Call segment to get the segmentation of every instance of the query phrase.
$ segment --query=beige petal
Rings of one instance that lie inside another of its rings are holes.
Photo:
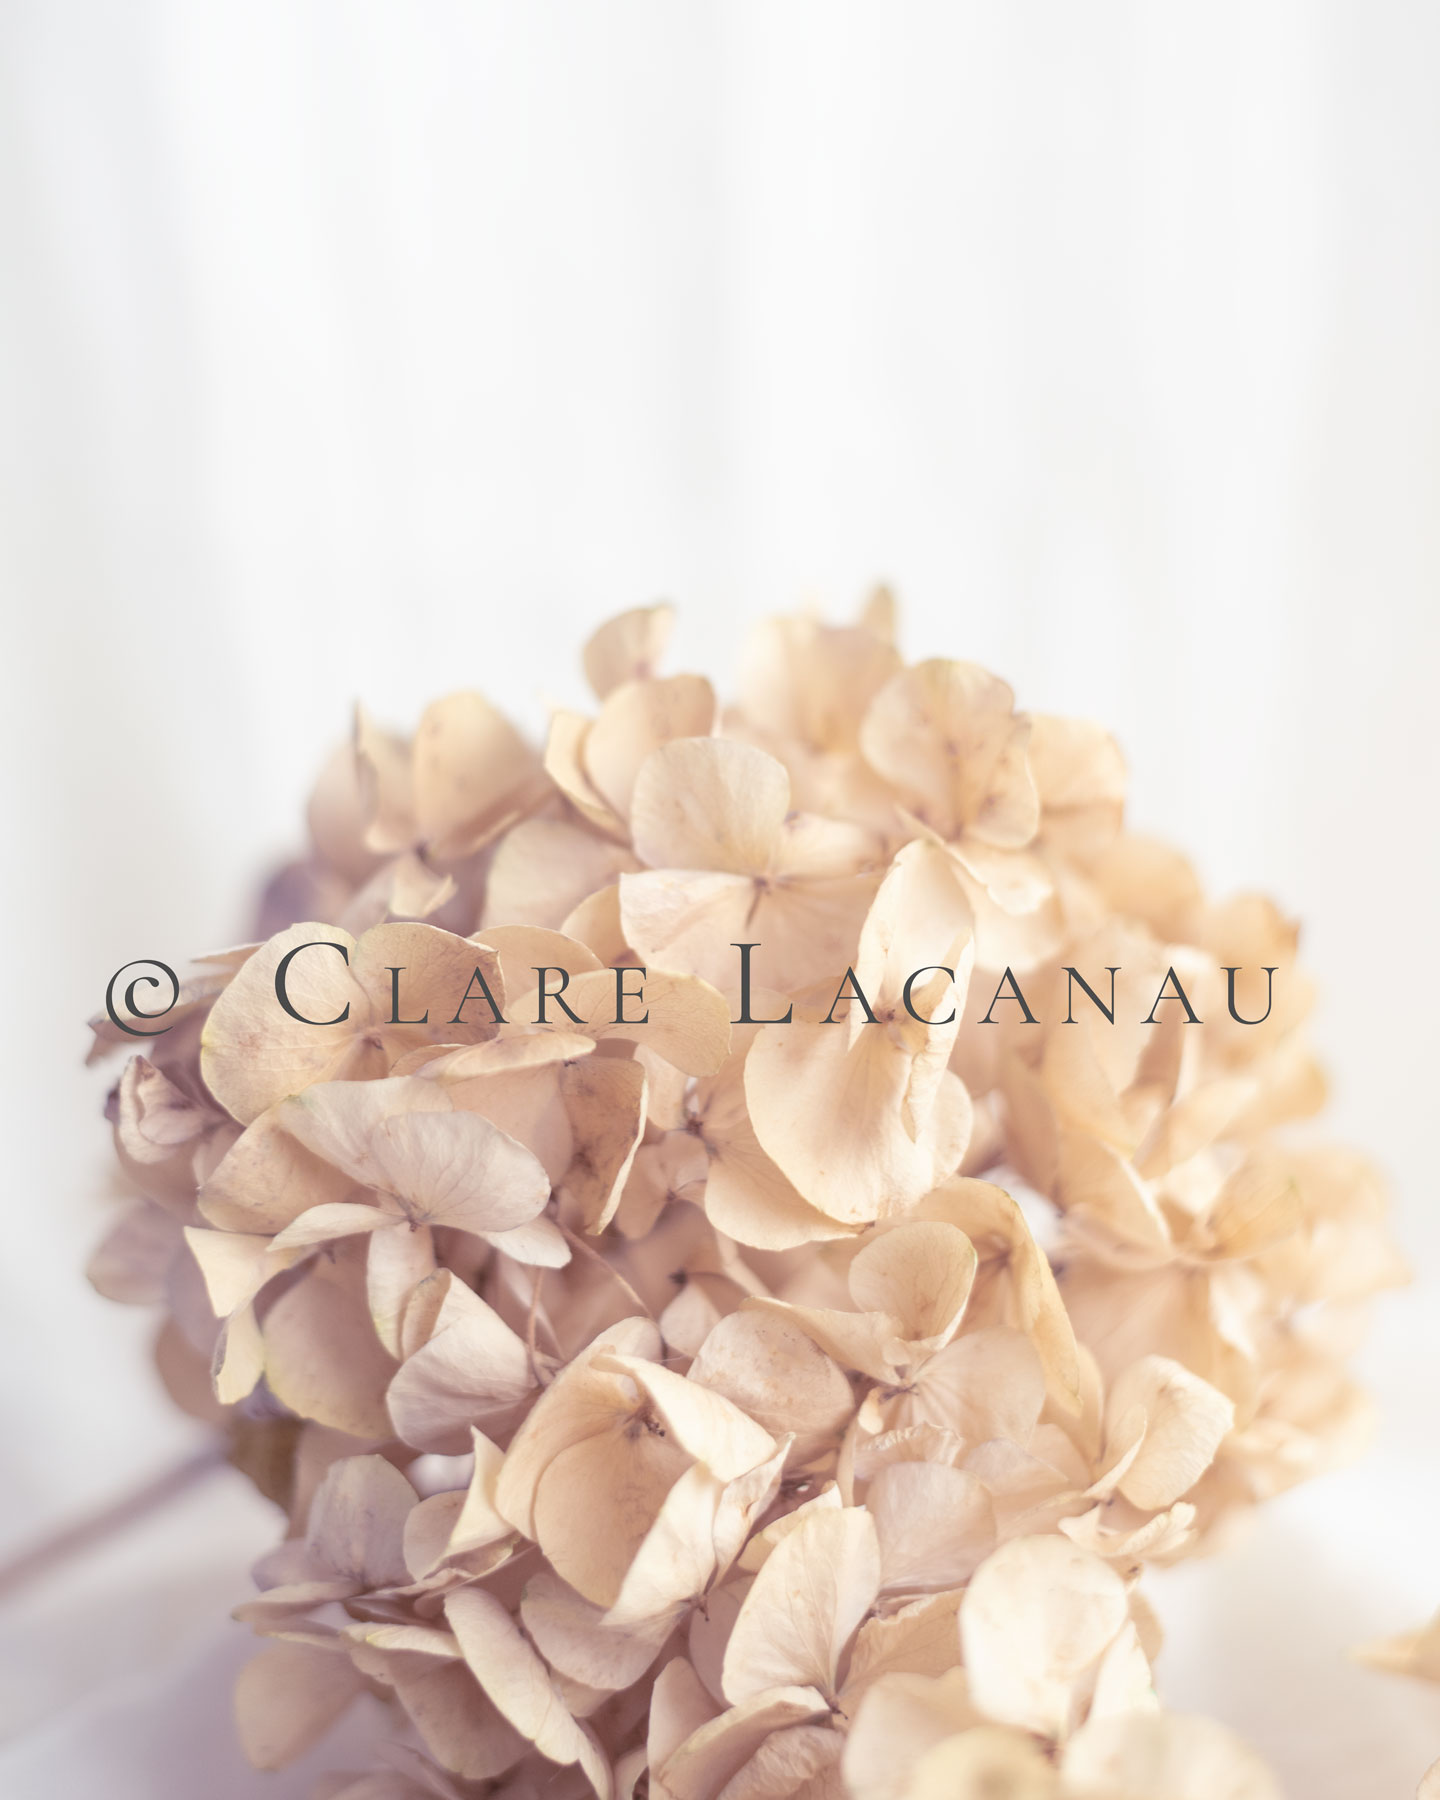
[[[373,853],[391,853],[409,848],[415,837],[410,748],[405,740],[380,728],[358,704],[355,710],[353,750],[360,816],[369,819],[364,835],[364,846]]]
[[[945,1428],[972,1445],[1001,1437],[1022,1446],[1027,1445],[1045,1403],[1045,1375],[1033,1347],[1024,1335],[1007,1327],[988,1327],[966,1334],[927,1360],[916,1382],[915,1411],[925,1421]]]
[[[476,935],[470,942],[493,952],[498,959],[501,983],[510,999],[506,1008],[511,1024],[539,1024],[538,969],[562,970],[572,978],[601,968],[599,960],[585,945],[556,931],[531,926],[495,925]],[[547,988],[552,997],[546,1004],[548,1027],[567,1033],[577,1030],[553,997],[558,984],[553,975],[547,976]]]
[[[1054,1770],[1033,1743],[1019,1734],[984,1725],[947,1740],[927,1751],[916,1763],[905,1790],[905,1800],[1056,1800],[1061,1793]]]
[[[1125,760],[1112,736],[1102,727],[1090,721],[1035,714],[1028,746],[1028,760],[1040,801],[1045,839],[1073,853],[1089,853],[1113,839],[1121,827],[1126,791]]]
[[[216,1344],[212,1367],[215,1398],[223,1405],[235,1405],[252,1393],[264,1373],[264,1342],[253,1306],[244,1306],[235,1311],[223,1325]]]
[[[444,1225],[471,1231],[504,1231],[528,1222],[545,1206],[550,1190],[549,1178],[533,1154],[476,1113],[451,1111],[449,1095],[435,1083],[412,1076],[382,1081],[322,1084],[306,1090],[278,1110],[287,1130],[360,1182],[398,1200],[411,1224]]]
[[[1283,1164],[1257,1158],[1246,1163],[1227,1183],[1208,1223],[1220,1254],[1230,1257],[1250,1257],[1273,1246],[1298,1229],[1303,1221],[1303,1209],[1293,1176]]]
[[[245,1129],[201,1186],[198,1199],[201,1212],[211,1224],[228,1231],[246,1233],[276,1233],[312,1207],[344,1200],[353,1187],[352,1178],[305,1147],[284,1128],[277,1108],[266,1111]]]
[[[392,1433],[383,1395],[396,1365],[377,1338],[365,1298],[363,1262],[343,1242],[329,1258],[316,1259],[273,1304],[262,1321],[266,1378],[277,1399],[297,1415],[360,1438],[387,1439]]]
[[[932,1340],[937,1348],[951,1340],[963,1317],[979,1262],[973,1244],[958,1228],[939,1222],[903,1223],[868,1240],[852,1259],[848,1273],[849,1290],[858,1309],[894,1316],[906,1341]]]
[[[540,796],[538,760],[513,727],[478,693],[457,693],[432,703],[422,715],[412,747],[413,786],[416,823],[424,844],[441,857],[466,856],[495,836]]]
[[[917,1216],[947,1219],[967,1234],[982,1256],[981,1288],[994,1311],[987,1318],[1016,1328],[1028,1335],[1042,1361],[1051,1397],[1071,1415],[1079,1406],[1080,1376],[1075,1334],[1048,1260],[1017,1202],[999,1186],[978,1180],[957,1179],[946,1183],[922,1200],[916,1210]]]
[[[814,618],[803,617],[766,619],[751,633],[741,660],[741,697],[746,716],[784,737],[801,741],[819,751],[844,752],[855,749],[861,717],[871,698],[900,668],[900,659],[892,644],[871,629],[827,626]]]
[[[1149,1800],[1160,1793],[1172,1800],[1280,1800],[1281,1789],[1267,1768],[1235,1734],[1213,1720],[1171,1714],[1131,1713],[1094,1720],[1080,1730],[1065,1748],[1063,1767],[1067,1784],[1098,1789],[1118,1800]]]
[[[610,1430],[618,1420],[628,1417],[634,1403],[623,1380],[590,1368],[595,1358],[603,1354],[632,1352],[641,1356],[660,1356],[663,1348],[658,1330],[650,1319],[632,1318],[608,1327],[576,1357],[541,1396],[510,1446],[497,1488],[495,1505],[500,1514],[527,1537],[536,1538],[535,1502],[539,1480],[558,1454],[586,1436]]]
[[[964,1594],[953,1590],[913,1600],[895,1612],[868,1619],[857,1632],[841,1697],[842,1708],[851,1719],[869,1687],[898,1673],[938,1677],[956,1668],[959,1658],[958,1609]]]
[[[981,1564],[970,1584],[960,1614],[962,1645],[971,1694],[980,1709],[998,1721],[1054,1738],[1063,1737],[1071,1726],[1077,1705],[1077,1688],[1127,1621],[1127,1600],[1123,1582],[1110,1567],[1059,1536],[1036,1536],[1013,1539]]]
[[[688,1378],[721,1394],[773,1436],[796,1432],[795,1460],[802,1462],[820,1445],[839,1442],[855,1406],[853,1390],[841,1369],[816,1343],[810,1335],[779,1312],[742,1310],[724,1317],[712,1328],[688,1372]]]
[[[271,1252],[272,1239],[260,1236],[187,1227],[182,1235],[202,1273],[210,1303],[217,1318],[224,1318],[249,1303],[269,1280],[297,1261],[303,1252],[299,1249],[277,1255]]]
[[[1030,723],[1014,713],[1014,696],[1007,684],[973,664],[936,659],[896,674],[872,700],[861,727],[860,743],[867,761],[895,787],[903,803],[944,838],[955,838],[965,829],[993,844],[1018,847],[1030,841],[1039,823],[1039,801],[1026,759]]]
[[[717,1229],[742,1244],[768,1250],[792,1249],[806,1243],[847,1236],[853,1228],[838,1223],[808,1203],[759,1144],[746,1106],[743,1054],[732,1057],[716,1078],[696,1093],[704,1152],[709,1154],[704,1191],[705,1212]]]
[[[1088,1716],[1089,1723],[1111,1715],[1159,1711],[1159,1701],[1154,1689],[1150,1663],[1141,1645],[1136,1624],[1132,1617],[1126,1624],[1107,1649],[1098,1666]]]
[[[258,1769],[279,1769],[300,1756],[327,1732],[362,1689],[362,1679],[339,1644],[332,1652],[301,1643],[282,1643],[266,1649],[244,1666],[236,1683],[235,1706],[241,1744],[248,1760]]]
[[[739,1559],[739,1567],[751,1573],[757,1572],[782,1541],[803,1526],[812,1514],[819,1511],[840,1511],[843,1503],[838,1486],[830,1481],[817,1493],[790,1511],[783,1513],[754,1536],[745,1546]]]
[[[1094,1554],[1116,1563],[1126,1571],[1149,1559],[1167,1564],[1195,1541],[1196,1508],[1181,1501],[1130,1529],[1116,1522],[1114,1513],[1102,1501],[1085,1514],[1058,1519],[1058,1530]]]
[[[417,1042],[468,1042],[491,1034],[495,1026],[488,1007],[471,1002],[461,1023],[448,1023],[450,1006],[458,1007],[476,966],[486,967],[493,991],[499,974],[465,939],[421,923],[381,924],[357,940],[337,928],[306,922],[274,936],[250,958],[217,1000],[202,1033],[201,1071],[208,1087],[236,1118],[247,1125],[266,1108],[316,1082],[383,1076],[394,1056]],[[408,1007],[420,999],[419,1023],[391,1024],[392,967],[403,970],[402,999]],[[292,1017],[279,1003],[275,981],[283,958],[295,952],[285,977],[288,998],[300,1017]]]
[[[830,1696],[838,1692],[838,1670],[845,1648],[880,1591],[880,1554],[874,1524],[865,1509],[817,1510],[779,1543],[758,1573],[736,1621],[725,1653],[723,1679],[725,1695],[733,1705],[756,1699],[770,1688],[813,1687]]]
[[[682,1449],[644,1427],[633,1439],[620,1430],[595,1433],[561,1450],[541,1475],[537,1487],[534,1512],[537,1541],[556,1571],[585,1597],[607,1609],[617,1602],[628,1570],[663,1505],[667,1493],[691,1464]]]
[[[92,1255],[86,1267],[87,1278],[101,1295],[124,1304],[152,1305],[166,1297],[170,1268],[181,1242],[181,1228],[172,1215],[146,1200],[127,1208]]]
[[[548,1065],[534,1065],[473,1077],[455,1076],[447,1069],[437,1079],[458,1110],[478,1115],[536,1157],[554,1188],[562,1179],[575,1152],[568,1114],[560,1098],[559,1078],[562,1061],[581,1060],[586,1051]],[[570,1033],[562,1040],[568,1045],[575,1041]]]
[[[408,1582],[394,1585],[421,1584],[441,1570],[446,1561],[455,1524],[465,1506],[466,1490],[446,1490],[431,1495],[413,1505],[406,1518],[402,1538],[402,1556]]]
[[[996,1545],[995,1511],[989,1493],[979,1479],[968,1471],[926,1462],[898,1462],[880,1470],[868,1486],[865,1503],[873,1518],[880,1547],[883,1586],[888,1590],[933,1591],[961,1586]]]
[[[715,1800],[725,1785],[746,1764],[772,1732],[825,1715],[828,1707],[823,1696],[814,1688],[784,1687],[758,1694],[698,1728],[660,1767],[658,1772],[665,1791],[676,1800]]]
[[[531,1741],[546,1759],[563,1765],[579,1763],[600,1800],[609,1800],[613,1786],[610,1770],[594,1739],[570,1714],[555,1691],[542,1661],[494,1596],[473,1586],[450,1595],[445,1602],[446,1618],[455,1633],[466,1662],[484,1691],[513,1728]]]
[[[783,1320],[810,1337],[825,1355],[844,1368],[853,1369],[883,1383],[895,1382],[909,1353],[899,1337],[898,1321],[885,1314],[852,1312],[798,1306],[759,1295],[743,1301],[743,1311],[752,1311]]]
[[[687,1660],[677,1655],[659,1671],[652,1690],[648,1731],[647,1757],[652,1784],[661,1784],[660,1772],[679,1747],[701,1728],[716,1717],[719,1709]]]
[[[402,1215],[372,1204],[354,1202],[326,1204],[314,1207],[299,1216],[267,1243],[277,1251],[300,1250],[339,1238],[376,1232],[404,1225]]]
[[[724,1786],[718,1800],[846,1800],[838,1769],[845,1740],[843,1733],[823,1725],[799,1725],[769,1734],[746,1764]]]
[[[879,888],[861,934],[854,970],[879,1022],[870,1025],[858,1004],[844,1023],[769,1025],[760,1031],[746,1058],[744,1091],[759,1143],[810,1203],[842,1223],[860,1223],[903,1211],[954,1171],[968,1141],[971,1117],[968,1095],[947,1068],[970,962],[968,912],[943,852],[918,841],[901,852]],[[935,974],[938,990],[914,989],[911,1005],[926,1018],[954,985],[954,1021],[927,1025],[903,1010],[903,991],[912,974],[933,962],[956,975]]]
[[[584,715],[560,708],[552,714],[544,752],[544,767],[546,774],[575,809],[595,830],[619,842],[625,838],[625,822],[606,801],[589,777],[585,764],[585,748],[592,724]]]
[[[1164,1509],[1190,1491],[1211,1462],[1235,1421],[1235,1406],[1225,1395],[1178,1363],[1160,1356],[1148,1356],[1129,1366],[1112,1385],[1106,1401],[1107,1437],[1113,1420],[1117,1426],[1133,1408],[1142,1412],[1144,1436],[1138,1453],[1118,1483],[1118,1490],[1132,1503],[1150,1512]]]
[[[512,828],[497,845],[487,874],[484,927],[535,926],[560,931],[571,913],[591,896],[615,883],[621,872],[638,868],[638,860],[622,845],[570,819],[529,818]]]
[[[639,769],[653,751],[677,739],[707,740],[714,723],[715,699],[710,683],[700,676],[680,675],[671,678],[630,681],[615,688],[605,699],[599,715],[584,739],[582,758],[589,781],[614,813],[622,819],[628,816]]]
[[[382,1073],[378,1066],[367,1066],[356,1046],[354,1022],[369,1021],[369,1004],[353,970],[356,940],[335,928],[312,922],[295,925],[265,943],[237,974],[211,1010],[202,1035],[201,1070],[208,1088],[234,1116],[247,1125],[276,1101],[314,1082],[354,1074]],[[316,1026],[288,1016],[278,1002],[274,981],[283,958],[297,951],[286,972],[287,992],[293,1006],[306,1019],[337,1020],[348,1005],[351,1017],[342,1025]],[[349,963],[331,948],[301,949],[311,945],[339,945],[348,953]]]
[[[191,1145],[216,1122],[212,1110],[189,1097],[143,1056],[135,1056],[127,1063],[118,1085],[116,1131],[118,1145],[132,1159],[143,1166],[165,1162],[179,1149]]]
[[[718,871],[742,874],[765,873],[770,867],[790,798],[789,778],[782,765],[763,752],[728,740],[709,738],[676,739],[653,752],[641,768],[635,782],[632,804],[632,834],[636,852],[650,868]]]
[[[367,1301],[377,1335],[388,1352],[397,1358],[402,1355],[403,1322],[414,1290],[437,1271],[433,1234],[427,1226],[413,1229],[400,1227],[371,1234],[366,1272]]]
[[[546,1268],[562,1268],[570,1261],[570,1249],[561,1230],[547,1217],[538,1217],[525,1224],[503,1232],[487,1232],[480,1234],[497,1249],[517,1262],[531,1266]]]
[[[588,639],[581,657],[586,678],[598,699],[604,700],[620,683],[651,678],[673,633],[676,609],[665,603],[628,610],[606,621]]]
[[[511,1528],[499,1513],[495,1502],[500,1472],[504,1461],[503,1452],[479,1430],[472,1428],[471,1437],[474,1465],[464,1504],[455,1522],[447,1552],[455,1557],[496,1541],[509,1534]]]
[[[528,1633],[554,1670],[590,1687],[614,1690],[628,1687],[641,1678],[659,1654],[673,1627],[673,1618],[667,1614],[644,1623],[612,1624],[604,1611],[584,1599],[547,1569],[528,1580],[521,1601],[521,1619]]]
[[[625,937],[621,919],[619,882],[615,881],[592,892],[575,906],[561,922],[560,928],[566,935],[586,945],[600,961],[611,968],[638,962]],[[628,861],[621,873],[632,867]]]
[[[757,876],[722,871],[644,871],[622,875],[618,886],[622,935],[644,965],[686,972],[725,991],[739,983],[739,965],[735,942],[758,942],[755,969],[763,979],[791,980],[755,923],[761,892]]]
[[[740,1555],[758,1522],[773,1505],[779,1494],[786,1464],[793,1447],[793,1439],[786,1437],[780,1441],[773,1456],[725,1484],[721,1493],[714,1520],[714,1542],[716,1565],[714,1584],[723,1581]]]
[[[722,1485],[704,1465],[696,1462],[673,1483],[625,1572],[615,1600],[604,1616],[609,1624],[623,1628],[677,1617],[685,1602],[704,1591],[716,1569],[715,1536],[717,1510],[722,1496]]]
[[[430,1340],[407,1357],[389,1384],[387,1401],[395,1432],[414,1448],[444,1454],[462,1454],[471,1447],[471,1427],[483,1421],[504,1417],[531,1395],[536,1380],[524,1341],[477,1295],[460,1283],[452,1284],[442,1315],[443,1323]]]
[[[405,1581],[408,1575],[403,1550],[405,1523],[418,1498],[409,1481],[394,1465],[378,1455],[344,1458],[331,1465],[311,1502],[305,1542],[310,1555],[339,1577],[352,1580],[361,1588],[372,1589]]]
[[[745,1090],[754,1129],[760,1144],[808,1202],[838,1222],[854,1225],[901,1211],[956,1170],[969,1138],[972,1114],[968,1096],[957,1078],[942,1069],[917,1115],[916,1064],[877,1027],[848,1047],[838,1028],[796,1023],[768,1026],[760,1033],[746,1061]]]
[[[969,1702],[963,1670],[953,1669],[941,1678],[889,1672],[866,1689],[853,1720],[842,1763],[846,1781],[856,1800],[904,1800],[911,1769],[928,1750],[981,1723],[980,1716]]]
[[[352,1653],[365,1674],[390,1684],[430,1752],[447,1769],[466,1780],[487,1780],[509,1769],[529,1750],[529,1742],[504,1719],[459,1656],[459,1645],[451,1633],[408,1626],[367,1626],[352,1628]]]
[[[573,1156],[561,1187],[561,1196],[575,1206],[581,1228],[596,1234],[604,1230],[615,1213],[645,1126],[646,1083],[643,1068],[636,1062],[607,1055],[564,1066],[560,1074],[560,1092],[571,1122]]]
[[[597,1365],[625,1372],[645,1393],[653,1403],[671,1439],[723,1481],[732,1480],[772,1456],[777,1446],[770,1434],[724,1396],[657,1363],[635,1356],[612,1354],[597,1360]]]

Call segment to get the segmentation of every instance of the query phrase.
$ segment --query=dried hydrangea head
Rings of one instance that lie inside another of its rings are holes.
[[[1150,1670],[1160,1643],[1137,1578],[1214,1540],[1249,1507],[1354,1448],[1364,1411],[1343,1370],[1369,1297],[1403,1278],[1370,1168],[1286,1131],[1322,1104],[1292,923],[1261,897],[1212,903],[1183,857],[1124,828],[1124,762],[1099,725],[1021,713],[1007,684],[969,662],[903,663],[887,595],[849,626],[776,619],[757,632],[731,709],[701,675],[662,672],[671,610],[642,608],[603,625],[582,653],[596,712],[556,714],[541,751],[473,692],[438,700],[408,739],[366,717],[323,772],[310,808],[311,851],[268,889],[263,942],[208,958],[111,1097],[116,1154],[133,1197],[91,1266],[103,1292],[165,1309],[159,1362],[176,1401],[210,1419],[289,1523],[238,1615],[269,1642],[239,1683],[241,1738],[261,1768],[299,1756],[363,1693],[389,1712],[383,1767],[326,1780],[325,1800],[479,1799],[822,1800],[1270,1800],[1274,1781],[1223,1726],[1160,1711]]]

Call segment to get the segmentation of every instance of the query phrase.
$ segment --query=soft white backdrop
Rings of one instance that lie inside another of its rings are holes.
[[[1135,818],[1188,844],[1215,886],[1264,885],[1305,917],[1340,1127],[1388,1165],[1418,1286],[1387,1308],[1365,1366],[1385,1413],[1372,1463],[1279,1503],[1245,1550],[1160,1584],[1173,1639],[1160,1671],[1173,1704],[1220,1712],[1276,1757],[1297,1800],[1404,1795],[1440,1744],[1440,1699],[1347,1666],[1345,1645],[1416,1621],[1440,1601],[1440,1217],[1431,1179],[1438,1006],[1432,979],[1440,559],[1440,12],[1420,0],[1093,4],[461,4],[435,0],[9,0],[0,10],[0,574],[4,595],[5,1171],[0,1269],[0,1556],[168,1462],[192,1441],[152,1388],[141,1321],[92,1297],[76,1273],[99,1225],[106,1149],[80,1027],[118,963],[145,953],[175,961],[241,935],[255,875],[294,844],[305,786],[356,696],[399,725],[447,687],[478,685],[538,729],[550,697],[579,698],[574,649],[606,612],[663,595],[681,602],[680,661],[726,672],[747,621],[809,597],[844,610],[877,575],[899,587],[911,652],[966,654],[1007,674],[1026,704],[1104,718],[1131,755]],[[214,1627],[271,1527],[260,1506],[222,1479],[87,1566],[0,1608],[5,1794],[188,1795],[302,1791],[246,1776],[225,1741],[223,1669],[245,1646]]]

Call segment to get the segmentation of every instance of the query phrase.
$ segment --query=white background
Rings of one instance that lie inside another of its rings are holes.
[[[1278,1761],[1296,1800],[1405,1795],[1440,1744],[1440,1697],[1352,1669],[1344,1646],[1418,1621],[1439,1603],[1440,1214],[1434,1189],[1437,579],[1440,575],[1440,12],[1418,0],[1247,0],[1247,4],[487,4],[413,0],[9,0],[0,10],[0,580],[4,591],[5,1153],[0,1269],[0,1556],[163,1466],[191,1443],[147,1375],[144,1322],[94,1298],[77,1272],[101,1223],[106,1145],[81,1027],[116,965],[139,954],[173,961],[242,936],[257,872],[296,844],[302,795],[355,698],[402,726],[438,691],[477,685],[537,729],[551,697],[578,699],[578,642],[607,612],[665,595],[683,607],[678,663],[725,674],[748,621],[812,597],[843,613],[881,575],[901,592],[908,651],[971,656],[1006,674],[1027,706],[1096,715],[1117,730],[1133,764],[1133,818],[1188,845],[1216,888],[1264,885],[1305,920],[1340,1128],[1387,1165],[1418,1286],[1388,1305],[1364,1367],[1384,1409],[1373,1461],[1276,1504],[1247,1548],[1157,1585],[1173,1639],[1159,1672],[1171,1703],[1231,1719]],[[100,1782],[113,1797],[295,1791],[242,1773],[226,1740],[223,1663],[245,1649],[215,1626],[271,1526],[261,1507],[222,1480],[87,1567],[0,1609],[7,1694],[0,1788],[27,1800]]]

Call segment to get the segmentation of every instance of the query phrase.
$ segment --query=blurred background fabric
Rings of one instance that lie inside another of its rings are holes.
[[[1172,1638],[1158,1671],[1171,1705],[1221,1715],[1274,1759],[1296,1800],[1405,1796],[1440,1747],[1440,1697],[1354,1668],[1346,1646],[1417,1623],[1440,1603],[1440,1216],[1434,1181],[1440,999],[1434,975],[1440,720],[1440,10],[1419,0],[1223,0],[1217,4],[594,3],[422,0],[9,0],[0,10],[0,577],[4,598],[5,1185],[0,1290],[0,1558],[164,1469],[196,1444],[149,1372],[147,1319],[93,1296],[81,1276],[109,1186],[103,1071],[83,1070],[84,1025],[121,962],[188,956],[244,937],[256,881],[298,843],[304,794],[357,699],[401,728],[438,692],[475,685],[537,733],[553,700],[580,701],[579,643],[610,612],[666,596],[682,608],[673,664],[728,676],[749,623],[811,599],[844,615],[877,577],[897,587],[907,654],[959,654],[1005,674],[1026,706],[1100,718],[1132,763],[1132,819],[1188,847],[1213,889],[1265,888],[1302,919],[1335,1093],[1333,1125],[1387,1168],[1416,1286],[1383,1305],[1361,1368],[1381,1407],[1371,1461],[1275,1502],[1244,1547],[1153,1584]],[[248,1637],[224,1620],[274,1522],[229,1473],[0,1607],[0,1788],[8,1797],[302,1794],[312,1769],[346,1765],[343,1743],[281,1778],[248,1775],[229,1739],[227,1684]]]

